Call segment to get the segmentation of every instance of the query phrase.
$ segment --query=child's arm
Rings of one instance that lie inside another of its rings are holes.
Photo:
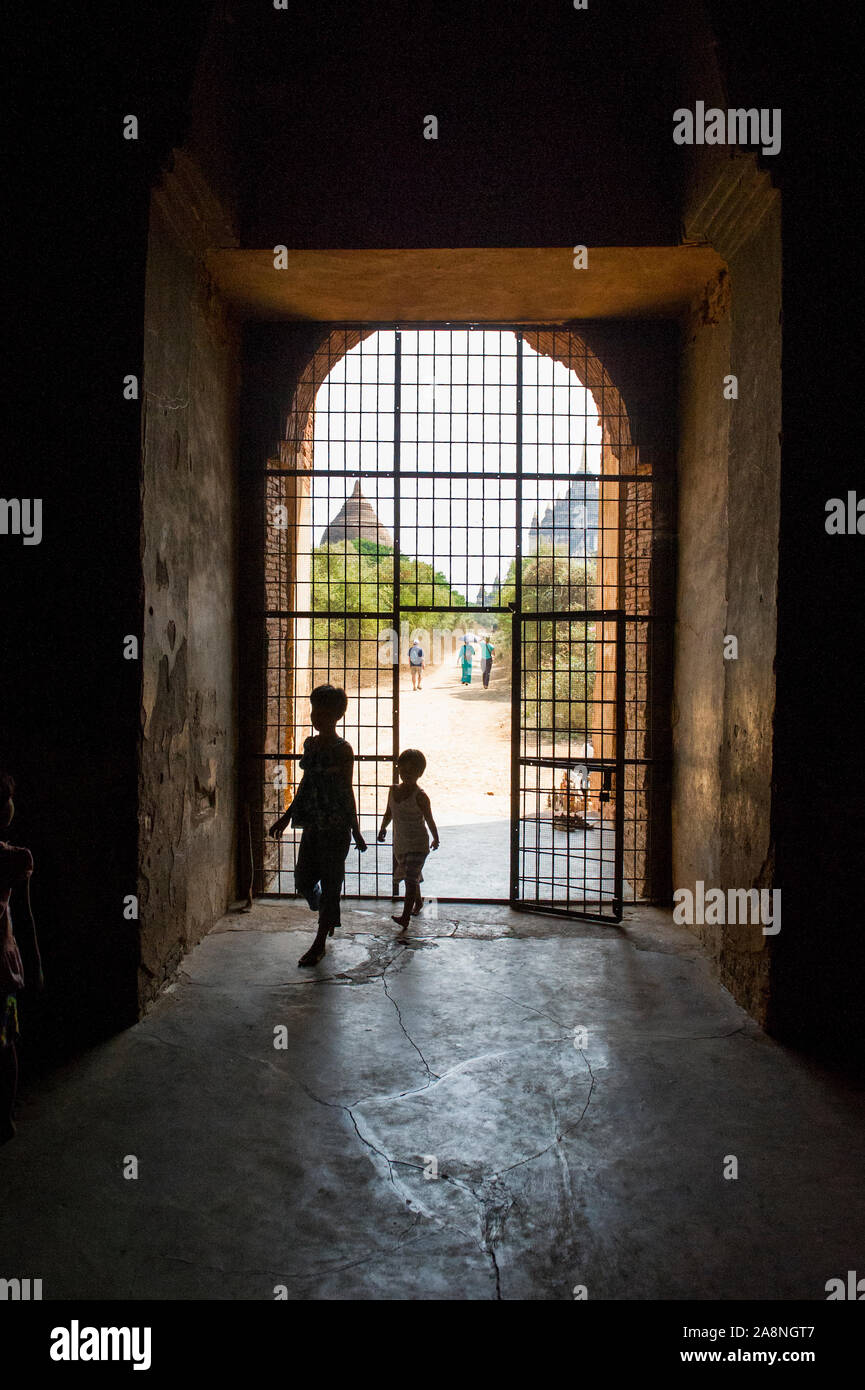
[[[296,788],[294,798],[288,807],[269,829],[269,835],[274,838],[279,838],[291,820],[295,806],[299,800],[306,774],[305,769],[301,774],[301,779]],[[312,741],[311,737],[304,740],[304,751],[297,763],[302,770],[307,766],[307,759]]]
[[[279,838],[290,821],[292,814],[296,798],[295,798],[284,812],[273,824],[269,830],[269,835],[274,838]]]
[[[424,818],[433,836],[431,847],[435,851],[439,846],[440,842],[437,828],[433,818],[430,800],[426,793],[420,792],[418,798],[418,802],[423,812]]]
[[[389,790],[387,803],[378,834],[378,840],[383,842],[385,840],[387,828],[392,819],[391,806],[391,800],[392,788]]]

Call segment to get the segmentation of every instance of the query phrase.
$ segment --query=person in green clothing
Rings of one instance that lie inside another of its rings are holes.
[[[482,640],[480,646],[481,663],[483,688],[488,690],[494,650],[494,647],[491,642],[491,637],[488,633]]]
[[[462,670],[461,683],[468,685],[471,683],[472,675],[472,663],[475,652],[475,649],[468,636],[466,636],[460,649],[458,656],[458,665],[461,665]]]

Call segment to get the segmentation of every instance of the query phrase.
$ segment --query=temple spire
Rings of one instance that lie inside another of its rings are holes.
[[[373,507],[363,494],[360,480],[357,480],[352,492],[324,530],[319,541],[319,545],[329,545],[354,540],[365,539],[393,549],[393,538],[379,520]]]

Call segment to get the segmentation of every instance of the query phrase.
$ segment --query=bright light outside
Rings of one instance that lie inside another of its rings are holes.
[[[594,608],[603,435],[592,395],[567,366],[522,342],[522,515],[517,517],[518,339],[512,330],[409,330],[389,330],[373,332],[337,361],[316,394],[309,520],[304,524],[313,548],[313,601],[335,615],[313,625],[315,678],[340,680],[350,693],[346,727],[360,756],[378,752],[381,728],[390,727],[392,688],[381,672],[393,659],[381,621],[363,617],[364,609],[389,609],[393,570],[391,537],[400,536],[400,671],[399,745],[423,748],[429,764],[424,780],[442,826],[461,830],[449,839],[449,854],[428,864],[428,889],[470,896],[507,897],[511,785],[511,616],[499,612],[514,593],[517,525],[522,531],[523,610]],[[579,757],[593,752],[587,738],[597,653],[593,627],[563,624],[542,629],[528,623],[524,633],[527,666],[519,698],[525,753]],[[527,853],[536,842],[552,854],[561,777],[548,767],[536,772],[527,792]],[[494,651],[492,678],[461,680],[456,655],[463,637],[476,652]],[[422,688],[409,679],[407,633],[420,634],[427,665]],[[575,820],[591,837],[582,848],[584,871],[597,878],[602,836],[599,827]],[[394,504],[396,360],[399,364],[399,525]],[[374,817],[381,792],[371,783],[359,792],[361,817]],[[565,872],[567,836],[558,846],[555,874]],[[428,606],[450,605],[448,613],[425,612]],[[545,826],[534,828],[535,809]]]
[[[516,520],[514,496],[494,495],[487,479],[516,475],[517,342],[513,333],[496,330],[470,331],[403,330],[401,337],[401,471],[483,473],[483,478],[456,479],[436,496],[412,496],[411,550],[419,560],[436,564],[470,604],[481,587],[493,585],[502,565],[501,539],[514,533]],[[348,352],[333,368],[317,394],[314,428],[314,466],[334,471],[363,469],[383,473],[393,470],[395,332],[380,331]],[[600,474],[602,434],[593,397],[568,368],[523,344],[523,473],[562,474],[562,497],[573,474]],[[434,554],[434,531],[451,527],[457,520],[477,538],[470,555],[451,556],[447,562]],[[312,484],[312,530],[317,536],[326,528],[336,507],[327,476],[316,475]],[[370,480],[370,491],[380,523],[393,532],[394,512],[391,490]],[[525,537],[538,504],[528,487],[524,496],[522,524]]]

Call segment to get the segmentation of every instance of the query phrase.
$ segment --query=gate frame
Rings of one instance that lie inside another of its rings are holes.
[[[303,329],[309,337],[310,346],[305,357],[298,360],[298,374],[295,378],[290,399],[289,416],[293,415],[301,398],[301,393],[310,380],[310,370],[315,360],[336,334],[356,335],[356,342],[333,355],[333,365],[340,360],[350,348],[379,331],[399,332],[404,331],[482,331],[486,330],[512,333],[516,339],[521,357],[523,342],[528,342],[534,350],[561,362],[573,371],[578,381],[593,394],[604,433],[604,445],[610,447],[617,463],[617,472],[609,474],[611,482],[626,484],[664,482],[650,470],[638,474],[636,463],[633,469],[628,467],[628,455],[636,461],[639,452],[631,440],[629,417],[618,387],[611,377],[605,364],[603,337],[612,333],[609,343],[614,354],[623,350],[628,351],[627,335],[623,341],[615,336],[624,329],[636,329],[642,332],[645,328],[660,327],[649,322],[635,325],[593,320],[560,320],[556,322],[530,323],[470,321],[390,320],[356,323],[325,321],[292,325],[291,330]],[[542,335],[559,335],[571,335],[574,350],[567,354],[568,361],[558,352],[543,350],[538,341]],[[657,620],[666,625],[669,619],[655,612],[641,613],[636,610],[625,616],[626,623],[647,624],[649,633]],[[441,898],[443,902],[474,902],[509,903],[516,907],[520,907],[520,901],[509,898],[487,899],[465,898]],[[654,764],[669,762],[668,758],[662,755],[660,759],[653,756],[626,758],[625,763],[650,767]],[[622,662],[625,652],[620,631],[617,631],[616,649],[617,653],[616,670],[617,676],[625,671]],[[394,725],[397,725],[399,707],[398,668],[394,670]],[[621,773],[622,741],[619,737],[616,760],[619,764],[618,786],[625,789]],[[616,796],[616,813],[620,821],[624,821],[624,794]],[[617,691],[617,698],[620,704],[627,696],[624,681],[619,681]],[[581,374],[574,363],[584,352],[587,370]],[[260,765],[260,760],[272,760],[272,753],[252,753],[252,758]],[[397,467],[392,472],[395,494],[398,490],[401,473]],[[490,606],[481,611],[488,612],[510,612],[513,618],[513,609]],[[523,477],[520,456],[515,473],[518,488]],[[275,472],[292,473],[302,470],[265,468],[265,475]],[[348,470],[350,476],[363,477],[369,470]],[[521,400],[516,413],[518,428],[522,431]],[[515,549],[522,551],[522,536],[518,527]],[[619,857],[629,852],[623,842],[618,849]],[[601,404],[606,400],[620,403],[611,409]],[[614,612],[608,609],[606,613],[607,620],[613,622]],[[593,342],[592,336],[601,333],[602,343]],[[531,905],[530,910],[543,911],[545,907]],[[395,572],[396,586],[398,590],[399,571],[397,566]],[[614,500],[620,505],[626,499],[620,495]],[[519,563],[516,568],[517,579],[522,578]],[[258,896],[288,896],[282,894],[276,895],[265,892]],[[258,617],[264,617],[266,609],[258,609]],[[637,900],[654,901],[652,897],[641,897]],[[574,914],[566,908],[568,915],[586,915],[581,912]],[[563,473],[562,479],[571,479],[572,475]],[[622,556],[619,550],[616,561],[621,562]],[[395,404],[399,407],[399,397],[397,393]],[[649,842],[644,842],[647,854]],[[603,472],[597,475],[601,480],[604,476]],[[512,713],[517,706],[512,702]],[[572,621],[575,614],[569,614]]]

